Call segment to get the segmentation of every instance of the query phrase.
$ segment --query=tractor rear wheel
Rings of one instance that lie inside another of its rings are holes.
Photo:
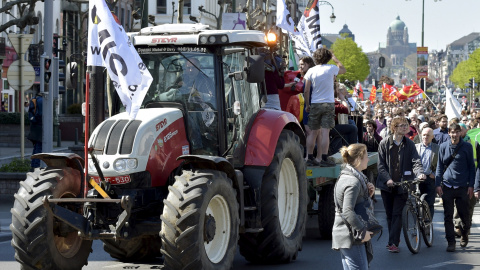
[[[136,238],[128,240],[122,240],[116,241],[112,239],[102,240],[104,244],[104,250],[109,253],[111,257],[119,260],[124,262],[135,261],[141,261],[150,260],[161,256],[160,250],[161,248],[161,239],[157,236],[150,236],[148,237]]]
[[[77,232],[49,214],[43,205],[43,197],[48,196],[55,198],[75,198],[81,193],[81,177],[79,171],[70,167],[58,168],[50,168],[43,169],[37,169],[32,173],[28,173],[25,181],[20,182],[20,189],[15,195],[15,201],[12,210],[12,223],[10,227],[13,237],[11,243],[15,250],[15,259],[22,265],[22,269],[81,269],[87,262],[89,254],[92,250],[92,241],[80,238]],[[67,205],[61,205],[81,214],[82,209],[76,209]]]
[[[249,261],[257,263],[285,263],[296,259],[298,252],[302,247],[302,239],[305,231],[307,212],[308,199],[306,172],[305,162],[303,156],[304,151],[297,135],[291,131],[285,129],[279,137],[272,162],[266,169],[263,177],[261,189],[261,222],[264,230],[257,234],[241,234],[240,244],[240,253]]]
[[[225,173],[213,170],[202,169],[194,171],[183,171],[182,175],[176,177],[175,183],[169,187],[169,191],[161,217],[162,223],[162,229],[160,233],[162,240],[162,252],[164,256],[165,269],[228,269],[232,267],[238,241],[239,223],[239,209],[236,192],[232,185],[232,181],[227,177]]]

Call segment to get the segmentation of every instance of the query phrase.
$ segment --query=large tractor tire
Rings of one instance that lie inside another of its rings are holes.
[[[296,259],[298,252],[302,247],[302,241],[305,231],[308,200],[306,170],[303,154],[304,152],[298,136],[291,131],[285,129],[279,137],[272,162],[266,169],[263,178],[261,188],[261,209],[261,219],[263,231],[257,234],[246,233],[240,235],[240,253],[249,261],[256,263],[286,263]]]
[[[161,256],[160,250],[161,248],[161,239],[157,236],[153,236],[149,237],[140,237],[128,240],[122,240],[116,241],[112,239],[102,240],[104,244],[104,250],[109,253],[111,257],[119,260],[124,262],[139,261],[148,261]]]
[[[169,195],[164,202],[165,206],[161,216],[162,228],[160,235],[162,239],[162,252],[164,256],[165,269],[228,269],[232,267],[239,235],[239,208],[235,190],[232,185],[232,181],[222,172],[204,169],[193,171],[183,171],[182,175],[176,177],[175,183],[169,187]]]
[[[68,167],[58,168],[49,167],[45,169],[37,169],[32,173],[28,173],[25,181],[20,182],[20,189],[15,195],[15,201],[12,210],[12,223],[10,227],[13,237],[11,243],[15,250],[15,259],[22,265],[22,269],[81,269],[87,262],[89,254],[92,250],[92,241],[80,238],[75,230],[68,230],[65,225],[47,212],[43,205],[42,199],[46,196],[53,196],[53,198],[75,198],[81,193],[81,175],[79,171]],[[75,208],[61,205],[72,210]],[[80,215],[83,209],[77,209]]]
[[[320,192],[318,207],[318,224],[320,235],[323,239],[332,239],[332,230],[334,222],[335,216],[334,190],[334,184],[324,186]]]

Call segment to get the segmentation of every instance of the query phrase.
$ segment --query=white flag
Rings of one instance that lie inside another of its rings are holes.
[[[94,3],[90,3],[89,8],[88,36],[88,40],[87,59],[87,66],[104,66],[102,57],[100,55],[100,45],[98,41],[98,33],[97,8]]]
[[[276,26],[277,26],[285,30],[290,33],[297,34],[299,34],[295,27],[294,22],[292,18],[290,13],[287,8],[284,0],[277,0],[276,24]]]
[[[307,46],[312,53],[318,49],[322,47],[321,41],[320,24],[320,19],[319,10],[317,4],[317,0],[313,1],[309,1],[309,5],[311,2],[311,6],[307,6],[302,17],[301,18],[297,26],[298,31],[303,35],[303,38]]]
[[[307,45],[304,37],[302,33],[300,32],[301,33],[297,35],[289,34],[291,40],[295,42],[294,48],[296,52],[297,55],[301,57],[302,56],[312,56],[312,53]]]
[[[449,120],[456,117],[461,119],[461,115],[462,107],[458,101],[452,94],[450,90],[446,89],[446,105],[445,114],[448,118]]]
[[[153,79],[146,66],[136,51],[121,25],[116,22],[111,13],[104,0],[90,0],[91,10],[90,16],[96,14],[97,19],[93,18],[98,23],[97,28],[97,34],[92,33],[92,37],[89,41],[89,48],[100,45],[100,56],[103,62],[102,66],[105,66],[116,90],[131,119],[135,119],[136,115]],[[96,63],[96,56],[91,59]],[[92,17],[89,22],[93,22]]]

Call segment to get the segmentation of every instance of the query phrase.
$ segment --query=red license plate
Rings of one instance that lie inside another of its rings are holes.
[[[114,185],[117,184],[123,184],[130,183],[131,181],[131,179],[129,175],[125,175],[123,176],[105,177],[104,176],[105,181],[110,183]],[[98,176],[92,176],[96,183],[100,183],[100,177]]]

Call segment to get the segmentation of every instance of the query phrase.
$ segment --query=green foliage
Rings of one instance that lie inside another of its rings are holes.
[[[355,82],[358,80],[362,82],[366,79],[370,72],[369,61],[367,55],[363,53],[362,48],[357,45],[351,38],[347,38],[343,39],[337,39],[333,45],[332,43],[332,50],[335,55],[339,61],[343,64],[346,69],[346,73],[338,76],[338,79],[343,82],[343,81],[347,80]]]
[[[463,61],[459,63],[450,76],[450,80],[458,87],[464,88],[466,83],[468,83],[470,78],[475,78],[476,83],[480,82],[480,48],[477,49],[470,55],[468,60]]]
[[[67,114],[81,114],[81,104],[74,104],[70,105],[67,109]]]
[[[20,113],[16,113],[0,112],[0,124],[20,124]],[[29,125],[30,123],[29,119],[28,118],[28,113],[25,113],[24,116],[25,121],[25,125]]]
[[[31,162],[29,159],[25,159],[15,158],[13,161],[8,164],[5,164],[0,167],[0,172],[28,172],[31,166]]]

